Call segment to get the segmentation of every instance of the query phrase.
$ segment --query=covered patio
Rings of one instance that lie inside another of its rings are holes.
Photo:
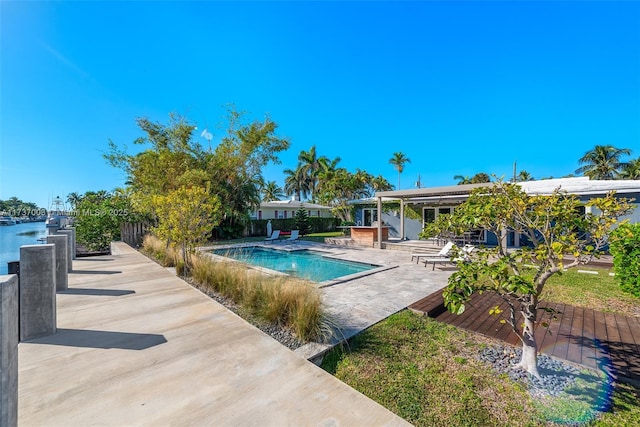
[[[383,202],[399,202],[399,242],[406,241],[405,213],[408,205],[418,206],[422,214],[422,227],[428,222],[433,221],[437,215],[451,213],[455,207],[466,201],[474,189],[494,185],[490,183],[471,184],[377,192],[375,196],[376,211],[376,218],[382,218],[383,208]],[[591,180],[587,177],[574,177],[535,181],[517,182],[529,195],[550,195],[558,188],[578,197],[585,203],[592,198],[602,197],[613,190],[622,197],[635,199],[634,205],[638,206],[640,199],[640,180]],[[476,230],[469,230],[465,236],[457,236],[461,243],[472,243],[497,244],[499,238],[505,247],[520,247],[521,239],[519,234],[506,230],[499,236],[494,236],[486,232],[482,235],[478,235]],[[384,249],[383,238],[383,231],[384,224],[377,220],[374,226],[377,227],[376,240],[373,246],[380,249]],[[635,209],[632,213],[625,217],[633,223],[640,222],[640,209]]]

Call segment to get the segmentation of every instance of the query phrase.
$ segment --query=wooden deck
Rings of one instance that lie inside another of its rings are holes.
[[[548,321],[550,325],[548,329],[541,326],[536,330],[535,337],[540,352],[545,354],[589,367],[603,369],[615,378],[635,383],[640,383],[640,318],[629,317],[561,304],[541,302],[540,307],[546,307],[558,310],[557,320],[550,320],[551,315],[539,308],[539,321]],[[494,293],[474,294],[464,313],[460,315],[453,314],[444,308],[442,296],[439,291],[407,307],[412,311],[427,315],[437,320],[494,338],[499,339],[513,345],[520,345],[520,342],[507,323],[500,323],[500,319],[508,313],[508,305]],[[497,305],[505,312],[499,316],[488,316],[488,310]]]

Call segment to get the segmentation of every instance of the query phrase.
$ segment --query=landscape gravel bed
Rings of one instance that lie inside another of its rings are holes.
[[[485,348],[479,355],[479,359],[490,364],[496,372],[508,375],[512,380],[520,382],[526,385],[530,394],[534,397],[538,397],[546,395],[553,396],[557,396],[575,383],[577,378],[580,374],[580,370],[571,365],[552,358],[546,355],[542,354],[538,356],[538,368],[540,376],[539,379],[529,374],[523,369],[515,366],[521,359],[522,349],[503,345],[494,345]]]

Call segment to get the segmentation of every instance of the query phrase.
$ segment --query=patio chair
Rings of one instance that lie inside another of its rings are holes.
[[[455,263],[462,258],[459,257],[454,259],[451,258],[451,252],[455,246],[454,242],[449,241],[436,256],[428,257],[424,260],[425,268],[429,263],[433,264],[432,270],[435,270],[435,263],[441,263],[445,264],[450,263]],[[466,251],[462,250],[465,254],[463,257],[467,257],[466,256]]]
[[[288,242],[297,242],[299,239],[299,230],[292,230],[289,238],[288,238],[283,241]]]
[[[450,241],[445,244],[445,245],[440,251],[440,252],[434,255],[433,253],[425,253],[419,252],[411,253],[411,262],[415,257],[416,261],[416,264],[420,262],[420,258],[424,257],[431,258],[438,258],[447,257],[453,247],[454,243]]]
[[[270,242],[277,241],[279,240],[280,232],[282,231],[278,230],[273,230],[272,235],[269,237],[264,239],[265,242]]]

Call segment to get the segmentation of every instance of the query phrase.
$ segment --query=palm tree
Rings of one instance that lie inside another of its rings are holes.
[[[471,184],[471,178],[467,176],[457,175],[456,174],[453,178],[453,179],[458,181],[457,185]]]
[[[337,157],[334,161],[330,161],[326,156],[317,157],[316,145],[314,145],[307,151],[302,150],[299,155],[298,158],[300,165],[303,169],[309,183],[309,190],[312,200],[316,199],[319,176],[322,170],[332,164],[334,168],[337,163],[341,160]]]
[[[398,172],[398,185],[397,189],[400,190],[400,177],[406,163],[410,163],[410,158],[406,157],[404,153],[400,152],[394,152],[392,157],[389,161],[390,164],[394,165],[394,167]]]
[[[532,181],[535,179],[531,176],[532,175],[525,170],[521,170],[523,171],[520,171],[516,179],[517,182],[521,182]]]
[[[82,198],[82,196],[76,192],[72,192],[67,195],[67,200],[66,198],[67,203],[69,203],[71,207],[74,211],[77,207]]]
[[[298,200],[306,199],[310,191],[311,185],[303,167],[299,164],[296,169],[285,169],[284,172],[286,174],[284,190],[286,195],[291,195],[295,194]]]
[[[262,201],[267,202],[271,201],[278,200],[283,196],[283,192],[281,187],[279,187],[275,181],[269,181],[263,185],[261,189],[263,194]]]
[[[629,161],[620,174],[621,179],[639,180],[640,178],[640,157]]]
[[[381,175],[379,175],[371,179],[370,184],[371,187],[374,192],[383,191],[388,191],[393,189],[393,187],[391,183],[385,178]]]
[[[596,145],[593,150],[589,151],[582,157],[578,161],[581,167],[576,170],[576,174],[580,174],[587,176],[591,179],[602,180],[609,180],[616,179],[620,174],[622,170],[626,168],[627,163],[621,162],[622,155],[630,155],[631,150],[627,148],[620,149],[609,145]]]

